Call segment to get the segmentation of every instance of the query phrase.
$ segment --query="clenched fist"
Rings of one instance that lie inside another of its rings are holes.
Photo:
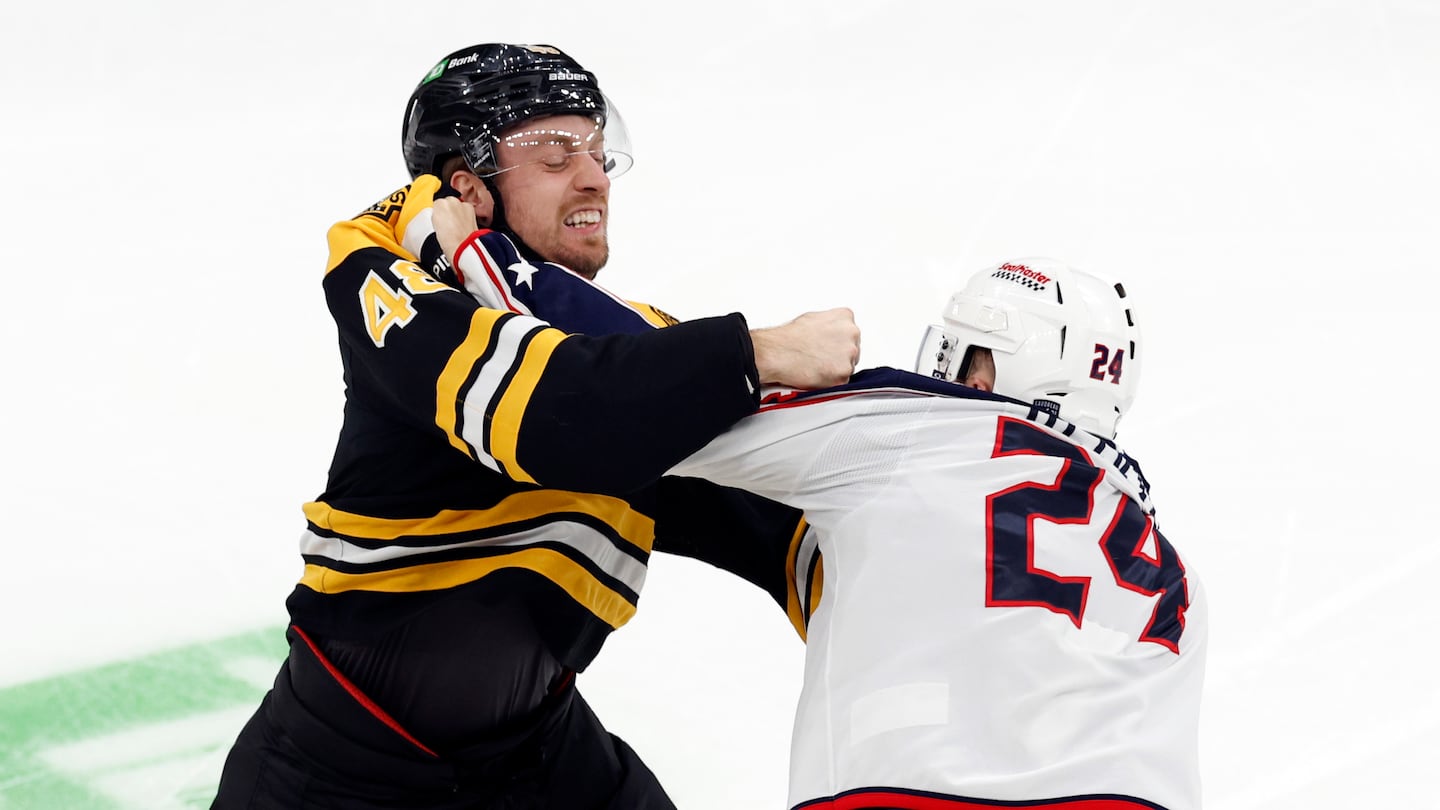
[[[837,308],[824,311],[806,313],[783,325],[750,331],[761,384],[776,384],[799,389],[822,388],[847,382],[855,369],[860,355],[860,331],[854,320],[853,311],[847,308]]]
[[[442,197],[434,200],[432,211],[432,225],[444,256],[453,260],[455,252],[467,237],[480,227],[474,205],[454,197]]]

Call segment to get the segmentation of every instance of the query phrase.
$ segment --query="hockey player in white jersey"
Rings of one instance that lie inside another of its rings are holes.
[[[1116,425],[1136,395],[1141,353],[1139,328],[1123,288],[1043,258],[1001,264],[977,275],[947,303],[943,326],[929,328],[914,373],[874,368],[833,389],[771,394],[760,409],[671,471],[744,488],[803,509],[823,558],[818,566],[796,565],[799,593],[822,591],[808,627],[805,681],[793,730],[789,807],[807,810],[1037,808],[1053,810],[1196,810],[1199,806],[1197,731],[1207,628],[1198,580],[1158,528],[1147,482],[1137,463],[1114,443]]]

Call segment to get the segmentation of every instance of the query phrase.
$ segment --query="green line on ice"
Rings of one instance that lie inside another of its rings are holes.
[[[106,810],[207,808],[224,754],[247,716],[257,705],[286,650],[283,629],[270,628],[60,676],[0,689],[0,810]]]

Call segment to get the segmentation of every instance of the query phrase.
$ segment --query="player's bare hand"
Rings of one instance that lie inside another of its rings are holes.
[[[860,331],[854,320],[853,311],[847,308],[838,308],[819,312],[806,313],[784,325],[750,331],[761,384],[774,384],[803,389],[820,388],[847,382],[854,371],[860,355]]]
[[[432,212],[432,222],[438,241],[446,257],[453,258],[455,252],[466,238],[479,227],[475,206],[454,197],[444,197],[434,200]]]

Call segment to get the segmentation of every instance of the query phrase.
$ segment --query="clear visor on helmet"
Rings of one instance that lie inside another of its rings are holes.
[[[559,172],[568,169],[575,160],[592,160],[613,180],[634,165],[628,131],[616,107],[606,99],[607,113],[602,122],[601,116],[579,113],[560,113],[534,118],[506,131],[499,137],[467,153],[467,161],[479,177],[491,177],[525,167],[533,167],[544,171]]]
[[[918,351],[914,367],[915,372],[921,374],[952,382],[960,375],[966,346],[960,345],[958,339],[940,326],[932,325],[927,328]]]

